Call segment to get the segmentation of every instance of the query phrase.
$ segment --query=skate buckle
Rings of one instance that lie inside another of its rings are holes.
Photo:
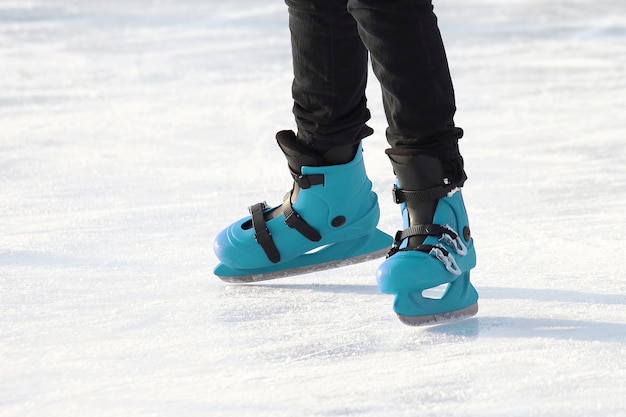
[[[448,225],[445,224],[441,226],[452,233],[448,234],[444,232],[439,240],[448,246],[454,249],[454,250],[458,255],[465,256],[467,253],[467,248],[463,242],[458,234]]]
[[[268,228],[266,226],[264,229],[260,229],[254,234],[254,238],[256,242],[263,246],[267,243],[272,240],[272,235]]]
[[[325,180],[324,174],[317,174],[305,175],[292,172],[292,176],[294,180],[298,185],[302,189],[307,189],[313,186],[318,185],[323,185]]]
[[[401,197],[400,189],[398,189],[397,185],[394,184],[392,190],[392,199],[395,204],[400,204],[404,202],[405,200],[402,198]]]
[[[256,210],[258,207],[262,211],[268,210],[269,206],[266,201],[262,201],[262,202],[256,204],[248,207],[248,212],[251,214],[253,214],[253,210]]]
[[[251,216],[252,225],[254,229],[254,239],[261,247],[270,261],[277,264],[280,260],[280,254],[273,240],[271,233],[266,224],[263,213],[268,207],[267,202],[261,202],[249,207],[249,209]]]
[[[436,244],[431,250],[428,254],[435,257],[441,262],[442,262],[447,271],[459,277],[462,273],[455,260],[450,253],[441,246]]]
[[[388,251],[386,255],[386,259],[394,255],[400,251],[400,246],[403,240],[403,238],[402,231],[397,231],[395,235],[394,240],[391,247]]]

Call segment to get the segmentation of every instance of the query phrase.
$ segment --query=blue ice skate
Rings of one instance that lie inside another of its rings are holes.
[[[293,132],[284,130],[277,135],[278,143],[287,158],[294,182],[293,188],[284,198],[282,205],[270,208],[264,202],[249,207],[250,215],[234,223],[222,231],[214,240],[214,250],[221,263],[215,268],[214,273],[223,280],[229,282],[252,282],[289,276],[361,262],[384,256],[392,241],[391,237],[376,228],[379,218],[378,196],[371,190],[371,183],[366,174],[360,145],[334,150],[332,154],[319,155],[299,144]],[[333,164],[334,160],[350,160],[346,163]]]
[[[377,271],[377,282],[381,292],[395,295],[393,307],[400,320],[406,324],[415,326],[435,323],[446,320],[475,315],[478,310],[478,295],[470,280],[470,271],[476,264],[476,253],[460,188],[443,178],[442,168],[437,159],[422,156],[390,155],[399,184],[409,183],[406,189],[394,187],[394,200],[400,204],[405,229],[397,233],[387,259],[381,265]],[[443,289],[442,296],[433,296],[432,289]],[[422,173],[417,178],[415,173]]]

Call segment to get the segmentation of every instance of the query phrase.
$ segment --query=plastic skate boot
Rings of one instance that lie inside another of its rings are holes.
[[[214,270],[215,275],[227,282],[252,282],[289,276],[361,262],[384,256],[393,239],[376,228],[380,215],[377,196],[371,189],[371,182],[367,177],[363,161],[361,145],[347,146],[334,149],[324,154],[314,152],[298,142],[294,133],[290,131],[282,131],[277,134],[277,141],[287,160],[294,181],[292,189],[285,195],[282,205],[270,207],[265,203],[259,203],[249,207],[250,215],[234,223],[225,229],[214,239],[214,251],[221,263]]]
[[[377,270],[377,282],[381,292],[395,295],[393,309],[404,324],[416,326],[431,324],[452,319],[472,316],[478,312],[478,295],[470,280],[470,270],[476,265],[476,253],[460,188],[466,176],[455,184],[445,178],[441,162],[436,158],[421,154],[387,150],[397,177],[397,183],[393,191],[395,202],[400,204],[405,229],[397,232],[387,258]],[[437,291],[443,289],[443,295],[433,296]]]

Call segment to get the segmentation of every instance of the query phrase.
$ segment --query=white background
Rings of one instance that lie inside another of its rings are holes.
[[[472,277],[481,297],[478,317],[437,327],[413,328],[402,325],[391,310],[392,297],[379,294],[375,281],[376,262],[255,285],[226,285],[211,273],[217,261],[211,250],[213,237],[227,224],[246,215],[246,206],[264,200],[277,205],[291,184],[285,161],[273,138],[275,131],[294,127],[290,96],[291,68],[286,6],[279,0],[110,0],[106,2],[70,0],[0,1],[0,416],[626,416],[626,253],[624,236],[626,203],[626,2],[619,0],[446,0],[436,3],[457,94],[457,124],[467,131],[461,145],[469,177],[464,193],[479,257]],[[388,195],[394,179],[385,155],[384,120],[378,84],[372,75],[368,93],[375,135],[364,142],[367,170],[381,199],[381,228],[391,234],[401,226],[399,212]]]

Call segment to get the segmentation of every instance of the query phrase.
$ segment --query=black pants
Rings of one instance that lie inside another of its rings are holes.
[[[355,143],[372,132],[364,125],[370,118],[365,95],[368,67],[368,51],[371,58],[373,70],[382,86],[384,108],[388,122],[387,139],[392,148],[413,149],[437,155],[442,159],[459,158],[457,142],[464,132],[454,125],[455,99],[446,56],[431,0],[286,0],[289,10],[294,72],[293,91],[294,109],[299,139],[316,149],[325,150],[340,145]]]

